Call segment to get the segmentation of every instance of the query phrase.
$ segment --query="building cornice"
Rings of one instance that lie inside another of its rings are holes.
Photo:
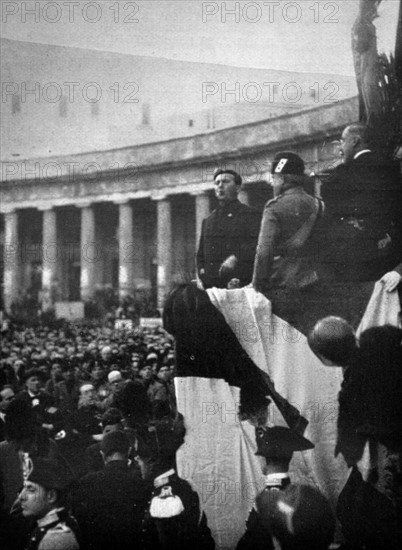
[[[121,149],[57,157],[40,158],[2,163],[1,211],[5,212],[15,208],[31,208],[43,203],[60,206],[91,200],[95,202],[133,200],[150,197],[163,189],[168,194],[193,192],[200,188],[200,180],[205,191],[211,187],[211,182],[204,179],[207,167],[218,166],[223,162],[240,161],[244,163],[262,154],[268,158],[281,149],[296,149],[310,142],[323,141],[338,134],[347,125],[357,120],[358,106],[357,97],[343,101],[275,118],[200,135]]]
[[[97,165],[101,167],[103,176],[108,177],[119,168],[126,166],[129,172],[130,167],[143,170],[156,168],[161,169],[179,164],[180,165],[242,154],[253,148],[257,153],[259,149],[276,146],[309,137],[313,138],[319,134],[325,136],[328,131],[332,133],[335,127],[341,128],[355,120],[358,106],[357,96],[349,99],[330,104],[280,116],[273,119],[264,120],[193,136],[116,149],[70,155],[44,157],[2,162],[2,166],[26,163],[27,167],[26,172],[34,171],[36,163],[42,166],[56,164],[62,171],[60,177],[68,180],[74,163],[87,168],[87,173],[96,175]],[[38,179],[26,177],[24,181],[34,182]],[[20,181],[19,177],[13,180],[12,176],[5,181]],[[2,168],[2,182],[6,170]]]

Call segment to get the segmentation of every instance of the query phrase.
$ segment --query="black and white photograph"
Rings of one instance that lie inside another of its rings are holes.
[[[0,0],[1,135],[0,140],[0,549],[5,550],[398,550],[402,542],[402,0],[229,0]]]

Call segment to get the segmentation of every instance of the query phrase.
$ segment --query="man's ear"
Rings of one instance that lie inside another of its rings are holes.
[[[47,501],[52,504],[58,501],[58,495],[56,490],[55,489],[51,489],[47,491]]]
[[[360,145],[362,140],[361,141],[361,137],[357,135],[356,135],[352,137],[352,142],[354,147],[356,147]]]

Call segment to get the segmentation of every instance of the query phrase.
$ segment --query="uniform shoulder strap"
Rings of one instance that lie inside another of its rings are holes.
[[[298,230],[295,234],[290,237],[286,243],[286,250],[296,250],[302,248],[306,242],[310,235],[318,218],[319,214],[323,211],[323,204],[321,200],[315,197],[314,202],[314,210],[304,223]]]

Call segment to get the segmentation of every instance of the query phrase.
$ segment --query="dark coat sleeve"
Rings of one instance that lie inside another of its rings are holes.
[[[237,545],[236,550],[273,550],[274,547],[272,541],[271,533],[263,526],[258,514],[254,508],[250,513],[250,514],[246,524],[246,530]]]
[[[280,232],[280,223],[274,208],[267,203],[264,210],[258,241],[257,249],[255,259],[252,281],[253,287],[258,291],[262,291],[268,287],[272,268],[273,254],[274,248],[276,244],[278,236]]]
[[[238,246],[235,249],[235,255],[237,255],[238,261],[238,265],[235,276],[244,284],[251,282],[259,235],[261,218],[260,213],[254,210],[249,209],[249,211],[245,212],[243,224],[243,238],[239,240]]]
[[[326,205],[328,218],[327,242],[325,248],[327,263],[331,264],[336,278],[341,281],[374,281],[380,279],[383,274],[398,267],[402,260],[401,247],[402,189],[400,169],[396,164],[367,154],[348,164],[341,165],[332,172],[322,186],[322,196]],[[385,248],[379,249],[379,242],[388,236],[389,242]]]
[[[354,467],[345,486],[340,494],[337,505],[337,515],[342,527],[342,532],[346,540],[346,548],[376,550],[395,550],[400,547],[401,543],[400,523],[397,509],[391,499],[378,491],[369,483],[364,481],[358,469]]]

